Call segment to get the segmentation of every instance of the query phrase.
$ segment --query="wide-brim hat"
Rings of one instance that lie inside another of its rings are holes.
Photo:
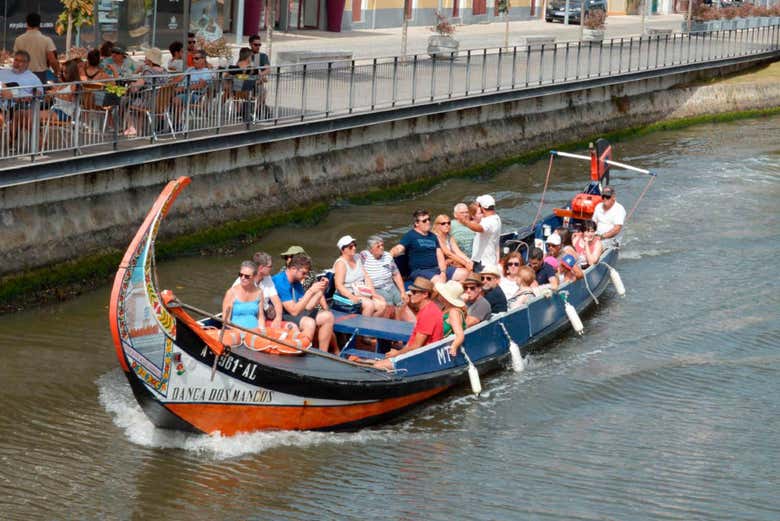
[[[147,50],[145,54],[145,58],[155,65],[162,65],[162,52],[158,47],[154,47]]]
[[[430,293],[433,291],[434,287],[433,283],[428,279],[419,276],[414,279],[413,283],[409,287],[409,289],[413,289],[421,291],[425,291]]]
[[[488,275],[493,275],[499,278],[503,275],[500,269],[497,265],[488,265],[483,268],[480,273],[481,275],[490,274]]]
[[[470,272],[465,278],[463,282],[465,284],[467,283],[482,286],[482,281],[479,274],[472,272]]]
[[[292,246],[291,246],[285,251],[279,255],[283,257],[290,256],[297,254],[304,254],[306,253],[304,249],[300,246],[294,245]]]
[[[452,280],[445,283],[436,283],[434,287],[440,296],[455,307],[463,307],[467,304],[460,298],[463,293],[463,286],[457,281]]]

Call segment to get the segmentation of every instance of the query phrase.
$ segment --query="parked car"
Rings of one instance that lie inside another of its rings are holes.
[[[544,19],[548,22],[553,22],[557,21],[564,22],[566,14],[566,0],[549,0]],[[569,0],[569,23],[580,24],[581,10],[583,3],[579,0]],[[602,10],[606,15],[607,9],[607,0],[584,0],[585,17],[590,11]]]

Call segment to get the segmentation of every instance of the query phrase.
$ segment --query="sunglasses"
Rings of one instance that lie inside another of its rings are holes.
[[[426,218],[416,221],[420,223],[425,223],[430,222],[430,218]]]
[[[254,277],[254,274],[246,274],[238,272],[240,273],[238,274],[241,279],[250,279]]]
[[[439,222],[436,224],[444,226],[445,225],[450,225],[451,223],[450,221],[447,221],[443,222]]]
[[[518,262],[508,262],[507,265],[510,266],[519,266],[522,265]]]
[[[348,248],[356,248],[356,243],[352,243],[345,247]]]
[[[474,285],[470,286],[464,286],[464,290],[467,291],[473,291],[477,289],[477,286],[473,286]]]
[[[487,276],[481,276],[481,280],[484,281],[490,281],[495,279],[497,277],[491,276],[493,275],[489,275]]]
[[[250,45],[253,47],[259,47],[262,45],[259,43],[254,43]]]
[[[612,194],[604,194],[602,195],[603,199],[607,199],[607,200],[612,198]]]
[[[416,294],[427,293],[426,291],[414,289],[410,289],[408,290],[410,294]]]

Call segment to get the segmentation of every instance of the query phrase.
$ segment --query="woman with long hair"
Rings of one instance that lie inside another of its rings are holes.
[[[449,350],[450,356],[455,357],[464,341],[466,325],[466,304],[461,298],[463,291],[463,286],[458,282],[452,280],[445,283],[440,282],[435,284],[434,300],[438,302],[442,310],[443,316],[443,337],[455,335]]]
[[[436,216],[432,231],[436,235],[441,249],[444,254],[447,264],[459,268],[464,268],[470,272],[473,268],[473,262],[465,255],[451,235],[451,220],[449,216],[443,214]]]
[[[576,257],[581,268],[586,268],[590,265],[597,264],[603,251],[603,245],[600,238],[596,234],[597,225],[593,220],[584,221],[583,231],[574,234],[572,242],[576,253]]]

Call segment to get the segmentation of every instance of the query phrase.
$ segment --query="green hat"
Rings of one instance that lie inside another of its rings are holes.
[[[291,256],[297,254],[304,254],[306,253],[304,249],[300,246],[294,245],[289,247],[286,251],[281,253],[280,256],[284,257]]]

